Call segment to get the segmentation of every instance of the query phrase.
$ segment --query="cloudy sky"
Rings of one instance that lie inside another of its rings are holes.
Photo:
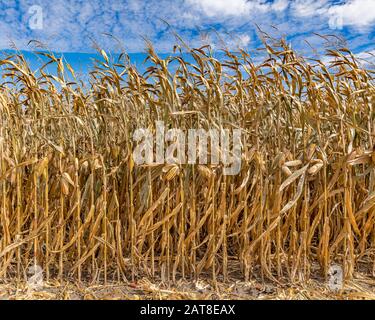
[[[374,50],[375,20],[375,0],[213,0],[92,0],[0,0],[0,49],[9,48],[12,41],[19,49],[27,49],[29,40],[34,39],[42,41],[51,51],[66,52],[90,52],[94,50],[92,44],[94,39],[102,48],[117,52],[121,50],[114,39],[104,34],[110,34],[119,39],[127,52],[140,52],[145,48],[144,38],[152,40],[158,52],[170,52],[175,42],[174,32],[178,33],[186,42],[195,47],[208,42],[218,47],[226,46],[233,49],[239,46],[253,48],[259,45],[259,34],[256,26],[274,36],[285,36],[295,48],[305,50],[309,47],[306,41],[314,48],[319,50],[324,47],[323,39],[313,34],[343,36],[347,41],[349,47],[359,54]]]

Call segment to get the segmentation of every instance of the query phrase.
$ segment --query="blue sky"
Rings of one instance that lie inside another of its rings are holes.
[[[208,43],[219,49],[224,46],[234,51],[238,46],[253,49],[260,45],[257,25],[264,31],[275,37],[285,36],[295,49],[311,54],[310,44],[315,50],[322,51],[325,47],[324,40],[313,33],[342,36],[346,39],[350,48],[361,57],[372,57],[365,52],[375,53],[374,39],[375,33],[375,0],[207,0],[150,0],[146,1],[136,0],[93,0],[87,1],[75,0],[0,0],[0,49],[10,48],[13,42],[19,50],[31,50],[32,46],[28,45],[29,40],[34,39],[42,41],[52,52],[94,53],[93,40],[107,51],[120,52],[124,47],[129,53],[142,52],[145,46],[144,38],[150,39],[158,52],[171,52],[176,41],[173,32],[177,32],[188,44],[195,47]],[[120,44],[112,38],[104,34],[110,34],[119,39]]]

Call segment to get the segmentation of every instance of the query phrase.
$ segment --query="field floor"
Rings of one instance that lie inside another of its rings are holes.
[[[67,282],[63,283],[55,282],[44,283],[38,287],[31,287],[26,283],[18,283],[10,282],[0,284],[0,300],[28,300],[32,299],[73,300],[82,300],[123,299],[127,300],[160,299],[184,299],[215,300],[219,299],[240,300],[265,299],[294,300],[317,299],[321,300],[328,299],[337,299],[341,300],[352,299],[375,299],[375,279],[356,272],[354,279],[346,282],[342,290],[335,292],[331,290],[326,282],[318,278],[292,284],[279,285],[256,279],[247,282],[230,279],[227,283],[219,282],[215,285],[210,281],[201,280],[197,281],[180,280],[169,286],[159,281],[151,281],[147,278],[143,278],[136,282],[120,283],[110,283],[106,285],[92,285],[85,283],[78,284],[73,282]]]

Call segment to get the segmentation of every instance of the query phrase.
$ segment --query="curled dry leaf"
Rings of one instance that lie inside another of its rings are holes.
[[[283,165],[282,168],[283,173],[288,177],[292,175],[292,171],[287,167],[289,166]]]
[[[180,170],[178,166],[177,165],[173,165],[166,171],[164,171],[165,167],[163,169],[164,172],[166,172],[165,178],[168,182],[169,181],[173,179],[179,174]]]
[[[322,160],[319,159],[319,160],[314,161],[317,162],[308,169],[308,174],[313,175],[314,175],[318,172],[319,172],[321,168],[322,168],[324,164]]]
[[[300,160],[291,160],[293,161],[288,161],[283,164],[288,167],[293,167],[298,166],[302,164],[302,161]]]

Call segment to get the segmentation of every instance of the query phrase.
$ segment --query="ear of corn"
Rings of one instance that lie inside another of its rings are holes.
[[[324,275],[333,261],[343,264],[347,279],[362,262],[373,268],[375,244],[374,123],[374,86],[370,71],[365,69],[344,49],[327,53],[332,59],[331,69],[319,61],[303,60],[282,41],[271,46],[266,45],[269,56],[263,63],[255,64],[244,50],[238,54],[228,52],[221,62],[215,59],[208,48],[192,49],[188,52],[193,62],[185,61],[182,56],[161,60],[150,46],[148,56],[152,64],[143,76],[131,65],[121,61],[114,65],[105,52],[100,51],[105,60],[91,71],[90,86],[68,81],[67,69],[73,77],[75,72],[60,59],[47,55],[58,71],[56,76],[41,71],[39,76],[32,72],[22,56],[16,55],[0,61],[2,72],[9,81],[0,88],[0,277],[22,277],[28,266],[35,264],[42,267],[48,278],[74,277],[78,280],[102,281],[135,278],[139,275],[159,276],[166,281],[181,277],[198,277],[207,273],[214,280],[236,273],[247,279],[257,272],[272,280],[307,278],[316,263]],[[221,129],[243,128],[243,152],[241,172],[235,176],[224,176],[220,166],[186,164],[138,166],[134,164],[132,134],[137,127],[155,129],[156,120],[164,121],[167,127],[185,130],[196,128]]]

